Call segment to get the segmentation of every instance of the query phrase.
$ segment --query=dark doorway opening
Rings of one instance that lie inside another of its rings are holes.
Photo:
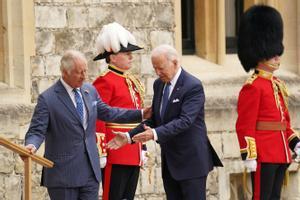
[[[182,50],[183,54],[187,55],[196,53],[195,52],[195,43],[194,24],[194,0],[181,0],[181,9],[182,33]]]
[[[244,0],[226,0],[225,2],[226,8],[225,6],[226,25],[225,23],[226,29],[226,53],[228,54],[232,54],[237,53],[237,45],[238,29],[241,17],[243,13],[244,5]]]

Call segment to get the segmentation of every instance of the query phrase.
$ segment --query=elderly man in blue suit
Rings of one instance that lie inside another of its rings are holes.
[[[141,121],[142,117],[141,110],[127,110],[112,108],[103,103],[94,87],[88,83],[84,83],[87,70],[87,62],[83,54],[77,51],[69,50],[62,56],[60,68],[63,76],[52,86],[43,93],[39,95],[30,126],[25,138],[25,147],[33,153],[40,147],[41,143],[45,140],[45,157],[54,162],[54,167],[49,169],[44,168],[42,172],[42,185],[47,187],[49,195],[52,200],[98,200],[98,195],[99,183],[101,179],[101,174],[98,151],[96,145],[95,126],[97,118],[106,121],[124,123]]]
[[[200,80],[183,70],[179,63],[178,55],[175,49],[168,45],[161,45],[154,49],[151,56],[153,67],[156,73],[160,77],[154,83],[154,95],[152,103],[152,117],[128,133],[120,133],[112,140],[108,144],[109,148],[116,149],[128,142],[145,142],[151,140],[157,141],[161,147],[162,171],[162,176],[165,190],[168,200],[202,200],[206,199],[206,181],[208,173],[213,169],[213,166],[223,166],[208,139],[204,117],[204,106],[205,98],[203,88]]]

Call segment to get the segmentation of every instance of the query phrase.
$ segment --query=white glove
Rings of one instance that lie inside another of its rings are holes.
[[[244,160],[244,165],[246,169],[250,172],[255,172],[257,167],[257,161],[255,160]]]
[[[294,150],[294,152],[298,155],[296,156],[300,156],[300,142],[298,142],[295,147]]]
[[[107,157],[105,155],[104,157],[100,157],[100,168],[104,168],[106,165],[107,161]]]
[[[143,150],[142,151],[142,162],[144,166],[147,162],[148,160],[148,158],[149,156],[147,151]]]

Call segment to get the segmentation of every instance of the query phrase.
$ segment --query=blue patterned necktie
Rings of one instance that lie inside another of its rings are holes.
[[[79,92],[75,87],[73,90],[75,96],[76,108],[78,114],[81,120],[82,123],[83,121],[83,102],[82,98],[79,93]]]
[[[165,85],[164,92],[162,97],[161,112],[161,118],[163,118],[167,105],[169,97],[170,91],[170,85],[172,84],[168,83],[166,84]]]

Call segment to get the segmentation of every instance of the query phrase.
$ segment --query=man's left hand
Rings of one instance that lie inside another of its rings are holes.
[[[151,128],[147,126],[143,126],[145,127],[145,131],[134,136],[132,139],[134,142],[142,142],[140,143],[146,142],[150,140],[153,140],[154,138],[153,132]]]

